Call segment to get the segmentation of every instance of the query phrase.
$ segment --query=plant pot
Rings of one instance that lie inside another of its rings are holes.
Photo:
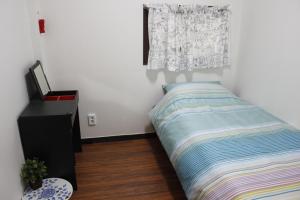
[[[42,179],[40,180],[38,180],[34,182],[29,182],[29,187],[30,185],[31,189],[36,190],[40,188],[41,186],[42,188]]]

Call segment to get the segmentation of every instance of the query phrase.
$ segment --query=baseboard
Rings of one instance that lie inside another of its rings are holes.
[[[105,137],[89,138],[85,138],[81,139],[81,143],[84,144],[100,143],[105,142],[123,141],[128,140],[134,140],[139,139],[152,138],[156,137],[156,133],[154,131],[153,133],[137,134],[131,135],[127,135],[111,136]]]

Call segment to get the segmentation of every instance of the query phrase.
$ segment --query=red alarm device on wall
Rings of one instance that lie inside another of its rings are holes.
[[[39,19],[38,24],[39,22],[39,30],[41,34],[45,33],[45,19]]]

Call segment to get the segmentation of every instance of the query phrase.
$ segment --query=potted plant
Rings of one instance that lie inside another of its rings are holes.
[[[21,171],[21,177],[24,183],[29,185],[33,190],[35,190],[41,187],[43,178],[47,175],[47,168],[44,163],[43,161],[39,161],[39,160],[35,158],[33,159],[27,159],[23,165]]]

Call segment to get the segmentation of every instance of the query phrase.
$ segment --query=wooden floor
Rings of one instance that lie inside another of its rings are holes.
[[[168,200],[166,199],[182,200],[186,199],[183,191],[175,173],[158,139],[156,137],[152,138],[112,142],[108,142],[92,144],[87,144],[83,145],[83,152],[76,155],[76,168],[78,187],[78,191],[74,192],[71,200],[117,200],[121,199],[128,200]]]

